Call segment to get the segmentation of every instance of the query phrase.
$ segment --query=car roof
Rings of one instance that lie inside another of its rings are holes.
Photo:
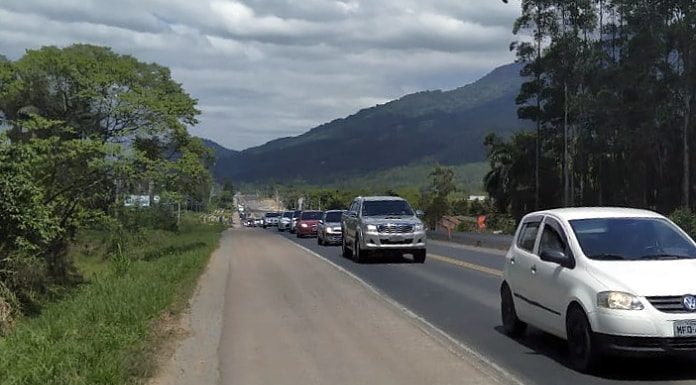
[[[529,215],[551,215],[566,221],[585,219],[616,218],[663,218],[663,216],[652,211],[640,209],[615,207],[581,207],[577,208],[564,208],[541,211]]]
[[[361,198],[365,201],[403,201],[404,199],[400,197],[390,196],[369,196],[367,197],[363,197]]]
[[[332,213],[336,212],[338,213],[342,213],[346,210],[327,210],[326,213]]]

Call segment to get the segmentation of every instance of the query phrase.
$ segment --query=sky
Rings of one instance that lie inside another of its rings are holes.
[[[511,34],[513,22],[520,12],[520,0],[511,0],[508,5],[498,0],[61,0],[1,0],[0,8],[0,54],[17,60],[25,51],[47,45],[66,46],[77,42],[110,46],[119,53],[130,54],[143,61],[160,63],[172,69],[172,75],[199,103],[200,123],[189,130],[195,135],[213,140],[228,148],[239,150],[260,145],[275,138],[298,135],[318,125],[417,91],[436,89],[452,89],[472,82],[499,66],[514,61],[508,45],[517,38]]]

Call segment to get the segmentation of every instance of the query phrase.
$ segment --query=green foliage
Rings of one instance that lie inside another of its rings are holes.
[[[527,35],[514,45],[527,80],[518,94],[519,116],[538,124],[535,133],[521,133],[505,142],[497,138],[487,141],[492,169],[485,186],[500,210],[509,210],[516,217],[534,209],[563,206],[619,205],[649,208],[668,213],[681,206],[693,208],[693,153],[694,97],[696,93],[696,10],[690,1],[655,1],[523,0],[521,15],[515,26],[515,32]]]
[[[683,208],[679,208],[670,215],[670,219],[688,234],[693,238],[696,239],[696,214],[689,209]]]
[[[430,175],[431,180],[430,185],[422,200],[423,201],[426,215],[426,220],[431,227],[435,227],[436,223],[445,215],[450,214],[452,209],[450,201],[450,195],[454,193],[457,189],[454,181],[454,172],[448,168],[436,165]]]
[[[185,222],[180,233],[147,230],[143,240],[132,244],[132,254],[139,257],[114,259],[92,254],[88,256],[88,282],[62,300],[47,304],[39,316],[23,320],[9,336],[0,340],[0,382],[7,385],[38,384],[92,385],[97,384],[140,384],[155,371],[155,352],[159,336],[154,333],[153,323],[166,311],[176,314],[184,307],[211,253],[217,245],[221,227]],[[87,244],[102,243],[109,233],[92,231]],[[150,254],[158,250],[165,250],[164,254]],[[100,250],[97,245],[91,250]]]

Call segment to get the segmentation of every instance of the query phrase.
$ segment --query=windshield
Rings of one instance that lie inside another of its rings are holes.
[[[590,259],[601,260],[652,260],[675,259],[691,259],[696,258],[696,248],[691,240],[686,237],[674,226],[666,220],[657,218],[605,218],[601,219],[589,219],[569,221],[585,255]]]
[[[413,212],[409,204],[403,200],[387,200],[383,201],[363,201],[362,214],[364,216],[413,216]]]
[[[310,212],[303,212],[300,219],[303,220],[319,220],[322,218],[323,214],[324,213],[316,211],[312,211]]]
[[[290,211],[289,212],[285,212],[283,215],[284,218],[292,218],[294,213],[295,212]]]
[[[268,213],[267,212],[266,217],[271,218],[277,217],[281,214],[277,213]]]
[[[342,212],[328,212],[326,215],[325,223],[336,223],[340,222],[342,214]]]

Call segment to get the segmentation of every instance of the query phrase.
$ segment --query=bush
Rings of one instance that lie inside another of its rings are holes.
[[[691,237],[696,239],[696,216],[690,209],[686,208],[680,208],[676,210],[669,216],[671,220],[691,236]]]

